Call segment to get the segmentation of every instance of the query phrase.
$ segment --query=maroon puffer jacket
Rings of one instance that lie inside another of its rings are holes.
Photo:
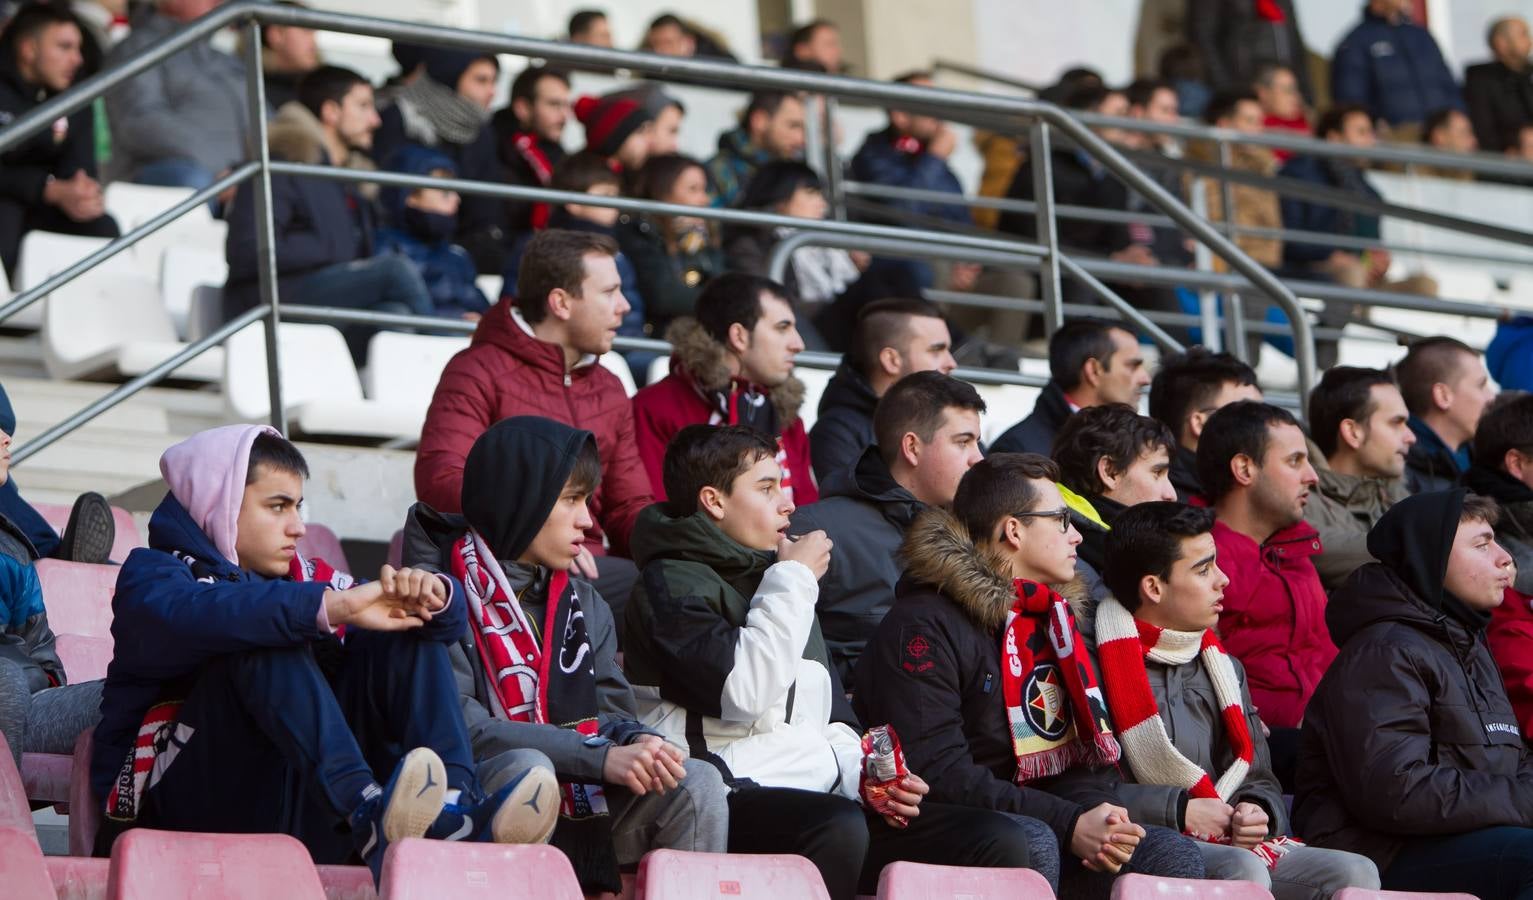
[[[602,463],[602,483],[589,505],[596,523],[587,535],[590,550],[600,555],[603,530],[615,555],[627,556],[628,539],[639,511],[653,501],[649,481],[637,449],[631,404],[618,378],[593,360],[585,360],[566,373],[562,347],[535,338],[514,314],[512,305],[502,300],[483,316],[468,348],[455,355],[442,373],[423,427],[414,473],[417,498],[441,512],[461,512],[462,469],[472,444],[490,425],[505,418],[521,415],[543,416],[594,433]]]

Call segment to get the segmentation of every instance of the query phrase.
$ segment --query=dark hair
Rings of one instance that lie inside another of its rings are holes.
[[[777,451],[776,443],[755,430],[745,426],[715,426],[698,424],[684,427],[668,443],[663,462],[663,483],[667,496],[666,506],[668,514],[679,519],[697,512],[699,491],[705,487],[712,487],[727,494],[732,490],[733,481],[763,458],[775,458]]]
[[[1220,501],[1235,488],[1235,480],[1229,464],[1238,455],[1248,456],[1260,467],[1270,443],[1271,427],[1299,424],[1288,411],[1268,403],[1246,400],[1230,404],[1213,413],[1202,433],[1196,455],[1198,476],[1207,498],[1212,502]]]
[[[1499,504],[1492,498],[1472,493],[1468,493],[1465,498],[1460,514],[1459,524],[1474,521],[1482,521],[1493,528],[1498,525],[1501,513]]]
[[[1104,319],[1082,318],[1065,322],[1049,340],[1049,370],[1052,378],[1066,393],[1078,387],[1082,380],[1081,370],[1089,360],[1095,359],[1102,363],[1104,369],[1110,369],[1111,360],[1115,347],[1110,334],[1112,330],[1122,330],[1122,326]]]
[[[794,51],[799,47],[808,43],[813,39],[816,32],[822,28],[829,28],[839,30],[835,23],[823,18],[816,18],[793,29],[787,38],[783,58],[781,63],[784,68],[800,68],[804,62],[796,57]]]
[[[1372,118],[1367,108],[1360,104],[1352,103],[1340,103],[1332,106],[1321,115],[1317,121],[1314,130],[1314,137],[1321,139],[1325,139],[1327,135],[1333,132],[1342,133],[1346,120],[1352,115],[1362,115],[1371,122]]]
[[[305,479],[309,478],[310,472],[305,458],[299,449],[289,440],[278,435],[263,431],[257,435],[251,447],[247,465],[246,485],[254,483],[259,476],[259,467],[264,466],[276,471],[297,475]]]
[[[1068,109],[1077,110],[1094,111],[1098,109],[1114,91],[1101,83],[1081,82],[1063,93],[1060,99],[1061,104]]]
[[[43,2],[39,1],[20,6],[12,18],[0,30],[0,51],[9,56],[22,41],[32,39],[51,27],[62,25],[73,25],[84,34],[85,30],[76,16],[71,12],[67,3],[57,2]]]
[[[1256,373],[1250,366],[1227,353],[1214,353],[1201,346],[1194,346],[1183,353],[1164,357],[1150,387],[1148,399],[1149,414],[1167,425],[1180,441],[1181,430],[1192,411],[1204,408],[1215,399],[1225,384],[1257,386]]]
[[[914,317],[942,318],[941,312],[928,301],[912,298],[885,298],[867,304],[860,309],[852,333],[846,358],[854,370],[865,378],[870,378],[877,369],[879,356],[884,348],[893,346],[907,334],[909,320]]]
[[[1203,82],[1206,77],[1206,68],[1202,54],[1194,45],[1187,43],[1179,43],[1166,48],[1159,57],[1157,71],[1160,77],[1170,82],[1185,81]]]
[[[1323,455],[1329,457],[1335,453],[1339,445],[1339,428],[1342,422],[1349,419],[1363,424],[1378,408],[1372,394],[1372,388],[1377,385],[1395,385],[1394,378],[1385,370],[1339,366],[1328,370],[1311,393],[1308,406],[1311,435]]]
[[[604,11],[593,9],[581,9],[572,14],[568,22],[567,33],[570,38],[574,38],[591,28],[597,20],[603,20],[607,18]]]
[[[602,473],[599,450],[594,438],[583,442],[567,480],[568,486],[583,494],[593,494],[600,485]]]
[[[1214,511],[1175,502],[1153,501],[1135,505],[1123,511],[1115,520],[1106,537],[1102,581],[1117,601],[1131,613],[1141,606],[1138,587],[1142,578],[1151,574],[1167,581],[1175,563],[1182,558],[1182,541],[1212,532],[1215,520]]]
[[[706,171],[704,164],[697,159],[680,154],[666,154],[650,157],[636,175],[635,194],[644,199],[660,201],[670,193],[681,176],[690,169],[695,168]]]
[[[935,371],[922,371],[905,376],[891,386],[877,404],[873,419],[875,442],[886,465],[890,465],[898,456],[900,442],[905,434],[914,432],[923,443],[929,443],[944,422],[946,410],[953,408],[983,413],[987,406],[974,387],[966,382]]]
[[[554,166],[550,186],[555,190],[585,193],[599,185],[611,185],[621,187],[621,178],[611,168],[606,157],[592,150],[583,150],[567,156]]]
[[[752,94],[747,106],[741,115],[740,124],[742,128],[749,129],[751,117],[758,111],[765,113],[769,118],[775,116],[785,102],[790,99],[799,99],[799,95],[795,93],[776,91],[760,91]]]
[[[797,160],[775,160],[762,165],[749,179],[739,201],[739,206],[744,209],[767,210],[787,201],[800,189],[807,188],[822,190],[822,183],[817,173],[805,163]]]
[[[510,96],[511,102],[520,99],[530,103],[535,101],[537,86],[546,77],[562,82],[567,88],[570,84],[569,75],[562,70],[541,64],[532,64],[519,73],[512,82]]]
[[[1273,61],[1267,61],[1258,65],[1252,78],[1252,86],[1270,87],[1278,72],[1286,71],[1293,75],[1293,69],[1285,64]]]
[[[333,65],[323,65],[302,76],[296,87],[296,98],[316,119],[320,118],[323,105],[327,102],[341,103],[348,94],[358,85],[370,85],[366,78],[353,70]]]
[[[1061,74],[1055,83],[1045,88],[1038,95],[1040,99],[1055,103],[1059,103],[1080,85],[1086,83],[1098,85],[1104,85],[1104,80],[1100,73],[1093,69],[1086,67],[1072,67]]]
[[[1247,102],[1259,104],[1259,100],[1254,91],[1248,88],[1222,90],[1215,93],[1205,108],[1202,119],[1205,124],[1216,125],[1218,121],[1234,114],[1240,103]]]
[[[1031,453],[996,453],[987,457],[969,469],[961,480],[953,501],[953,514],[965,528],[975,543],[986,543],[993,537],[997,524],[1007,517],[1030,511],[1038,496],[1035,480],[1057,482],[1059,478],[1058,466],[1049,457]]]
[[[524,250],[516,285],[515,305],[529,324],[538,324],[548,315],[548,295],[555,289],[561,289],[575,297],[581,296],[582,285],[586,275],[585,257],[589,254],[602,254],[615,257],[618,252],[616,242],[608,236],[592,233],[561,229],[546,229],[536,233]]]
[[[1165,424],[1151,417],[1139,415],[1135,409],[1125,404],[1112,403],[1087,408],[1069,416],[1055,438],[1051,454],[1060,470],[1060,481],[1076,493],[1101,495],[1108,491],[1098,472],[1097,461],[1106,458],[1113,473],[1124,473],[1141,455],[1163,446],[1170,457],[1177,440]]]
[[[1403,359],[1394,366],[1395,375],[1408,409],[1413,415],[1420,416],[1430,411],[1433,406],[1432,393],[1434,385],[1451,380],[1461,364],[1461,354],[1477,357],[1478,353],[1462,341],[1449,337],[1439,336],[1426,338],[1412,344]]]
[[[1174,92],[1174,88],[1165,80],[1158,78],[1138,78],[1129,84],[1123,92],[1131,106],[1147,106],[1153,99],[1156,92],[1163,90]]]
[[[1527,454],[1533,454],[1533,394],[1519,392],[1507,399],[1498,398],[1485,412],[1480,419],[1473,440],[1473,456],[1478,463],[1496,471],[1503,470],[1506,453],[1515,449]]]
[[[1456,109],[1451,107],[1444,107],[1429,114],[1422,122],[1420,136],[1420,143],[1429,145],[1434,133],[1448,124],[1454,114],[1460,112]]]
[[[268,0],[274,6],[296,8],[308,8],[307,4],[303,3],[298,0]],[[270,26],[262,27],[260,35],[261,47],[266,48],[270,46],[269,38],[270,32]],[[279,25],[276,27],[303,27],[301,26],[283,26]]]
[[[919,69],[906,71],[891,79],[893,83],[908,84],[919,80],[924,81],[934,81],[934,74],[931,70]]]
[[[726,272],[710,280],[699,294],[695,302],[694,317],[702,327],[714,340],[727,345],[730,326],[740,323],[748,332],[754,329],[762,314],[762,297],[767,294],[788,301],[788,291],[783,285],[766,277],[742,272]]]

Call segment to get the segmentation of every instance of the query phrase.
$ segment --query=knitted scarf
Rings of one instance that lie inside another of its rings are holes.
[[[781,439],[781,428],[775,407],[771,400],[769,388],[734,377],[725,389],[710,392],[698,385],[697,389],[710,406],[709,425],[743,425],[777,442],[778,448],[776,459],[783,473],[781,486],[784,494],[791,502],[793,495],[793,474],[789,468],[787,455]]]
[[[1100,688],[1068,603],[1047,585],[1019,579],[1014,582],[1016,597],[1005,623],[1001,665],[1004,697],[1017,761],[1016,781],[1020,784],[1065,772],[1076,764],[1105,765],[1116,763],[1121,752],[1110,726]]]
[[[484,539],[471,529],[454,543],[450,559],[451,573],[463,583],[468,598],[473,642],[492,689],[489,698],[495,715],[514,721],[552,725],[590,736],[598,735],[598,703],[593,658],[583,611],[566,572],[554,572],[549,581],[541,642],[535,624],[527,617]],[[568,856],[584,889],[591,892],[621,892],[621,881],[612,842],[610,818],[602,784],[561,783],[561,818],[550,842]]]
[[[522,131],[512,135],[509,140],[510,146],[525,162],[542,187],[548,187],[552,184],[553,165],[539,146],[537,136],[529,132]],[[546,227],[551,213],[550,205],[544,202],[536,202],[531,205],[531,225],[534,230],[541,230]]]
[[[478,135],[488,120],[489,113],[451,88],[437,82],[423,74],[412,82],[399,88],[393,96],[399,107],[407,136],[427,146],[434,147],[443,142],[461,145],[471,143]]]
[[[105,817],[123,823],[135,823],[141,810],[144,793],[160,780],[183,746],[191,739],[195,729],[176,720],[185,698],[173,695],[154,705],[145,713],[133,745],[120,770],[116,782],[105,800]],[[349,574],[335,570],[320,558],[307,559],[298,553],[290,563],[289,578],[294,581],[327,583],[335,590],[346,590],[356,582]],[[189,567],[198,582],[216,584],[223,580],[210,562],[176,551],[175,557]],[[190,684],[181,684],[167,691],[172,694],[183,694]]]
[[[1164,629],[1138,620],[1114,598],[1108,596],[1097,607],[1096,626],[1099,659],[1113,721],[1117,724],[1124,755],[1141,783],[1184,787],[1192,798],[1231,801],[1249,773],[1254,759],[1254,748],[1236,669],[1213,629],[1191,632]],[[1233,762],[1216,782],[1203,769],[1180,752],[1168,736],[1150,687],[1145,659],[1175,667],[1200,660],[1213,685]],[[1302,844],[1280,836],[1252,848],[1270,867],[1285,853]],[[1204,842],[1229,844],[1230,836],[1189,833]]]

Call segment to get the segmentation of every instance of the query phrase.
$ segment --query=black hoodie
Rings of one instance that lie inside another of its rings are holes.
[[[828,383],[820,399],[817,419],[809,434],[811,461],[816,480],[823,485],[857,464],[864,451],[875,442],[872,417],[879,400],[870,383],[847,362],[843,360]]]
[[[1407,838],[1452,835],[1499,825],[1533,826],[1533,765],[1498,670],[1484,640],[1485,617],[1445,590],[1443,583],[1466,492],[1458,490],[1418,494],[1395,505],[1370,531],[1368,548],[1379,562],[1362,566],[1331,596],[1326,621],[1340,650],[1309,703],[1304,721],[1293,816],[1298,835],[1314,845],[1366,854],[1385,872]]]

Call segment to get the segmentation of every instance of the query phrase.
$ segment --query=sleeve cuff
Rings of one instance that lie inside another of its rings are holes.
[[[437,610],[436,614],[446,613],[451,606],[456,592],[456,584],[453,579],[443,573],[437,573],[436,576],[444,586],[447,598],[441,610]]]
[[[334,634],[337,630],[329,621],[326,603],[322,592],[319,599],[317,611],[315,619],[318,631],[322,634]]]

